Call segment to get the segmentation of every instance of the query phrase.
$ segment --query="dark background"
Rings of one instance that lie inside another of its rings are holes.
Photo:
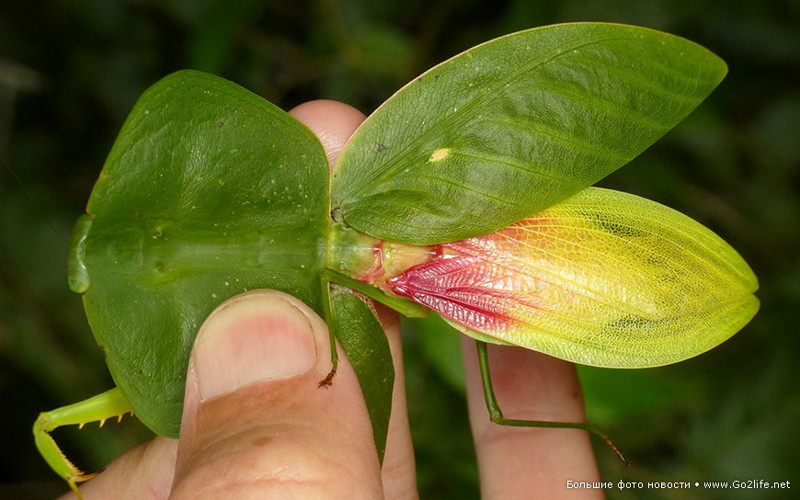
[[[521,29],[560,22],[586,20],[639,24],[684,36],[710,48],[730,64],[729,77],[693,115],[637,159],[601,184],[637,194],[681,210],[716,231],[744,256],[760,279],[762,310],[742,332],[709,354],[665,368],[623,371],[580,368],[590,420],[611,435],[635,463],[626,470],[600,442],[596,451],[605,481],[791,480],[794,492],[800,487],[800,393],[798,389],[800,285],[799,230],[800,198],[800,3],[793,1],[570,0],[554,2],[526,1],[296,1],[216,0],[186,1],[26,0],[0,3],[0,409],[0,498],[46,498],[67,489],[38,456],[29,430],[38,412],[86,398],[112,386],[99,351],[86,324],[79,297],[67,289],[65,253],[72,223],[81,212],[121,123],[142,91],[167,73],[183,68],[204,69],[235,81],[286,109],[309,99],[330,98],[350,103],[368,114],[407,81],[434,64],[483,41]],[[417,453],[420,493],[423,498],[478,498],[478,484],[455,343],[458,336],[430,324],[407,324],[406,359],[412,430]],[[57,433],[68,455],[91,471],[101,467],[122,450],[149,436],[134,419],[117,426]],[[716,496],[702,488],[689,490],[607,491],[611,498],[706,498]],[[785,497],[788,491],[727,491],[725,498]]]

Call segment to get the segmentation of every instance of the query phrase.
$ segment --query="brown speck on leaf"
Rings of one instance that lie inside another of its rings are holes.
[[[389,149],[389,148],[387,145],[383,144],[378,144],[377,148],[377,152],[382,153]]]
[[[224,122],[223,121],[219,121],[218,123],[217,121],[217,126],[218,128],[222,128],[224,126]]]

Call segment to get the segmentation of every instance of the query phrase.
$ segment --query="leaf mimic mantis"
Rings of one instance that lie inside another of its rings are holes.
[[[493,396],[484,342],[517,345],[585,365],[636,368],[674,363],[709,350],[741,329],[758,310],[756,277],[736,251],[698,222],[652,201],[591,185],[631,160],[689,114],[719,83],[727,72],[725,63],[706,49],[678,37],[638,27],[595,23],[554,25],[511,34],[473,48],[429,70],[396,93],[370,116],[349,141],[332,173],[317,137],[282,110],[231,82],[197,71],[181,71],[163,78],[142,95],[124,125],[73,233],[69,258],[69,285],[82,295],[89,322],[117,387],[90,399],[40,415],[33,428],[37,446],[52,468],[79,494],[76,484],[89,478],[63,455],[49,433],[58,426],[100,421],[132,412],[158,435],[178,437],[188,357],[197,328],[221,301],[250,289],[272,288],[294,295],[321,314],[353,365],[367,402],[379,457],[384,455],[394,373],[387,342],[368,299],[376,300],[408,316],[425,316],[431,309],[478,342],[486,398],[492,419],[500,424],[589,428],[588,424],[505,420]]]

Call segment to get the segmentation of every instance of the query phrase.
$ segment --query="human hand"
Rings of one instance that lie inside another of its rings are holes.
[[[299,300],[276,291],[254,291],[230,299],[211,314],[199,332],[190,361],[180,439],[157,438],[126,453],[81,489],[85,498],[379,498],[413,498],[417,497],[414,461],[406,409],[398,315],[381,307],[378,314],[386,331],[397,372],[386,453],[382,469],[375,451],[370,422],[355,375],[342,352],[334,385],[320,389],[316,385],[330,370],[329,342],[325,322]],[[599,481],[587,432],[573,429],[511,428],[490,423],[483,398],[474,342],[466,338],[463,343],[470,419],[475,440],[484,498],[574,497],[579,491],[588,497],[603,494],[592,490],[566,490],[566,480]],[[580,389],[572,364],[519,348],[489,346],[495,390],[506,417],[580,422],[585,419]],[[291,113],[318,135],[332,166],[346,141],[365,116],[350,106],[330,101],[314,101],[295,108]]]

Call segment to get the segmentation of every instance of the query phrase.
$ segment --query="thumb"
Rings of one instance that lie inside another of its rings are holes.
[[[317,387],[330,368],[328,332],[324,321],[298,299],[277,291],[259,290],[237,296],[224,303],[210,315],[198,333],[190,360],[179,447],[172,493],[173,498],[225,497],[230,498],[373,498],[381,496],[380,470],[368,416],[355,376],[343,356],[335,383],[328,389]]]

